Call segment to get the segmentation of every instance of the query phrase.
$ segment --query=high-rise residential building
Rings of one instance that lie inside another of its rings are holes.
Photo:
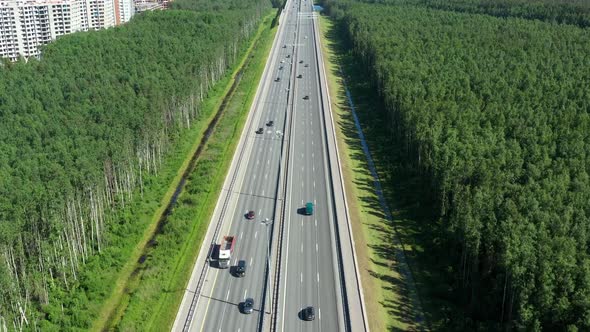
[[[13,60],[17,58],[19,54],[18,32],[17,27],[17,14],[14,8],[0,4],[0,56],[9,58]]]
[[[114,0],[115,10],[115,19],[116,25],[122,24],[128,22],[135,13],[135,2],[132,0]]]
[[[0,0],[0,56],[15,61],[20,55],[26,58],[39,56],[39,46],[47,44],[60,36],[78,31],[97,30],[128,22],[134,13],[134,7],[133,0]]]
[[[21,56],[26,58],[39,55],[39,45],[44,45],[62,35],[81,30],[80,14],[75,0],[29,1],[25,2],[12,0],[12,1],[0,1],[0,56],[14,60]]]
[[[113,0],[86,0],[88,17],[88,28],[96,30],[111,27],[115,25],[115,16],[114,5]]]

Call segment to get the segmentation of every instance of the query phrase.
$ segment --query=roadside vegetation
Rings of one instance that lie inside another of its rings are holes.
[[[334,20],[346,49],[342,52],[353,59],[353,66],[343,67],[349,76],[364,130],[379,168],[386,195],[395,215],[394,225],[406,247],[428,325],[436,330],[559,330],[578,331],[590,329],[590,266],[587,203],[590,197],[588,146],[590,75],[588,58],[590,38],[584,24],[562,24],[571,12],[545,22],[526,19],[527,15],[499,18],[495,9],[481,9],[483,15],[461,10],[458,1],[449,1],[452,11],[433,8],[434,1],[383,1],[379,3],[343,0],[326,0],[322,3]],[[392,253],[370,245],[376,235],[383,241],[394,231],[390,226],[379,229],[375,224],[377,217],[360,216],[370,261],[366,267],[376,272],[368,285],[390,284],[389,289],[381,288],[384,304],[391,316],[383,323],[387,329],[407,329],[398,319],[411,301],[399,300],[400,294],[387,294],[396,291],[400,281],[395,274],[396,262],[383,261]],[[360,209],[367,213],[378,214],[369,182],[354,174]],[[534,13],[545,1],[500,1],[516,13],[528,5]],[[353,172],[362,172],[359,153],[349,152]],[[347,119],[340,119],[344,140],[354,145],[354,133],[347,134]],[[482,8],[485,1],[467,1]]]
[[[264,1],[226,1],[232,4],[205,12],[185,10],[159,11],[140,15],[124,26],[97,32],[78,33],[61,38],[44,49],[42,60],[4,64],[0,71],[0,191],[0,323],[11,329],[69,330],[90,328],[102,310],[104,302],[120,284],[118,279],[130,258],[135,256],[157,223],[153,216],[172,195],[169,184],[178,180],[215,109],[209,98],[221,96],[219,84],[229,83],[228,69],[234,69],[271,4]]]

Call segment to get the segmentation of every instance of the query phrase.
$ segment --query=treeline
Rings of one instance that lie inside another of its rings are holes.
[[[338,16],[352,48],[386,106],[383,114],[377,112],[389,125],[393,137],[410,167],[418,169],[429,185],[432,207],[441,219],[432,223],[442,241],[442,249],[431,254],[450,262],[449,277],[453,291],[446,298],[465,310],[461,313],[449,313],[447,329],[465,331],[510,329],[558,331],[590,331],[590,134],[590,35],[587,30],[571,25],[557,25],[515,18],[501,19],[486,15],[463,14],[404,4],[371,4],[341,0],[325,0],[327,10]]]
[[[360,2],[393,5],[415,5],[437,9],[453,11],[476,14],[484,14],[504,18],[515,17],[545,21],[552,23],[568,24],[575,25],[585,28],[590,27],[590,1],[584,0],[359,0]],[[340,3],[338,7],[332,7],[332,10],[342,10],[346,5]]]
[[[253,5],[253,1],[233,0],[214,1],[210,0],[176,0],[170,3],[170,8],[175,9],[179,9],[192,10],[201,12],[205,12],[229,10],[246,10],[250,9]],[[273,7],[279,7],[283,5],[286,0],[269,0]]]
[[[551,22],[576,25],[585,28],[590,27],[590,1],[584,0],[419,0],[424,4],[433,8],[440,9],[457,11],[461,12],[486,14],[501,17],[518,17],[528,19],[533,19]]]
[[[126,220],[113,218],[114,212],[142,194],[145,181],[157,174],[172,145],[182,137],[182,133],[200,118],[200,105],[210,89],[236,60],[270,3],[264,0],[216,1],[200,1],[195,6],[189,1],[180,0],[173,6],[180,10],[158,11],[141,14],[126,25],[102,31],[78,33],[63,37],[43,49],[41,60],[6,62],[0,68],[0,329],[38,329],[42,320],[62,329],[88,328],[88,320],[65,317],[77,314],[67,308],[77,306],[79,300],[68,298],[68,291],[80,286],[79,271],[89,259],[118,244],[109,242],[110,232],[124,232]],[[50,314],[43,312],[47,304],[56,309]],[[209,10],[212,4],[221,8]]]

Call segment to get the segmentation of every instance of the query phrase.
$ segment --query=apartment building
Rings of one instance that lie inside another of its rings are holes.
[[[87,7],[88,23],[88,28],[90,29],[97,30],[111,27],[115,25],[115,18],[114,5],[113,0],[86,0],[85,3]]]
[[[97,30],[111,27],[129,21],[135,12],[133,0],[0,0],[0,56],[14,61],[20,56],[27,58],[40,56],[39,46],[47,44],[60,36],[78,31]]]
[[[115,24],[117,25],[125,23],[129,21],[135,13],[135,2],[132,0],[114,0],[115,6]]]
[[[19,54],[18,33],[21,30],[17,30],[17,15],[14,9],[10,7],[0,4],[0,56],[4,57],[9,58],[13,60],[17,58]]]

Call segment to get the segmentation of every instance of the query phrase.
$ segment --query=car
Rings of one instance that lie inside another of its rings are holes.
[[[274,126],[274,122],[275,121],[271,120],[267,122],[266,125],[267,126],[271,127]]]
[[[239,260],[235,269],[235,275],[238,277],[244,277],[246,272],[246,261],[244,260]]]
[[[250,220],[254,219],[255,215],[255,212],[252,210],[251,210],[246,213],[246,218]],[[262,128],[258,129],[261,130],[262,130]]]
[[[306,95],[302,98],[305,100],[309,100],[309,96],[307,95]]]
[[[277,77],[275,80],[275,82],[280,82],[280,77]]]
[[[305,61],[302,60],[300,60],[299,63],[301,64]]]
[[[247,314],[251,314],[253,311],[254,304],[254,300],[251,298],[247,298],[242,304],[242,313]]]
[[[279,61],[282,63],[283,63],[286,61],[284,60]]]
[[[264,130],[263,128],[258,128],[255,133],[258,134],[263,134]]]
[[[305,214],[308,215],[313,215],[314,210],[314,206],[312,202],[307,202],[305,206]]]
[[[309,37],[305,36],[305,40],[306,39]]]
[[[304,67],[309,67],[309,64],[305,64]]]
[[[287,47],[286,43],[283,47],[284,48],[286,48]]]
[[[279,70],[282,70],[283,68],[282,64],[279,68]]]
[[[286,58],[290,58],[291,55],[289,53],[286,57]]]
[[[298,78],[302,78],[302,74],[300,74],[296,77]]]
[[[313,306],[309,306],[305,308],[304,308],[302,312],[302,316],[303,320],[308,321],[313,321],[315,318],[315,310]]]

